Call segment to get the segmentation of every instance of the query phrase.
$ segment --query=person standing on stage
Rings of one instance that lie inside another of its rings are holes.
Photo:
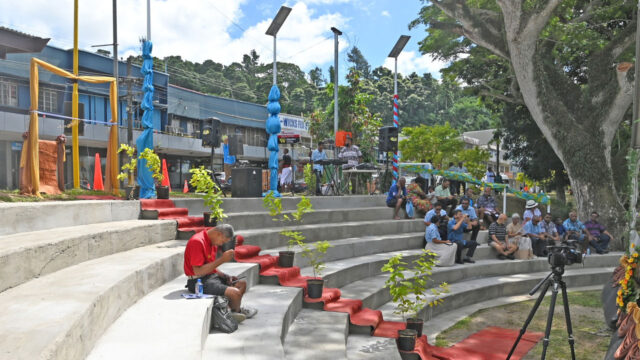
[[[231,170],[233,166],[236,162],[236,156],[229,156],[229,143],[228,145],[229,140],[227,135],[222,136],[223,144],[223,170],[225,174],[225,181],[229,182],[229,180],[231,177]]]
[[[323,151],[323,143],[319,142],[316,150],[313,151],[311,155],[311,160],[313,163],[313,168],[316,178],[316,189],[315,191],[316,195],[321,195],[321,184],[323,172],[323,165],[318,164],[315,162],[322,160],[326,160],[327,158],[326,152]]]
[[[342,147],[338,155],[339,159],[347,161],[347,164],[343,164],[343,169],[348,169],[353,168],[361,162],[362,158],[362,154],[358,147],[358,146],[352,144],[352,137],[347,134],[344,147]],[[352,194],[356,193],[356,176],[352,177],[351,176]]]
[[[280,184],[282,188],[282,192],[286,192],[288,187],[292,189],[292,160],[290,155],[288,155],[289,149],[286,148],[283,150],[284,154],[282,158],[282,166],[281,164],[282,169],[281,173]]]

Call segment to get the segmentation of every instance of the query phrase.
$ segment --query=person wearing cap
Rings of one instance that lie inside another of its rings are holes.
[[[352,143],[352,139],[350,135],[347,135],[345,141],[345,146],[341,148],[337,158],[347,161],[347,163],[342,165],[343,169],[348,169],[353,168],[361,162],[362,158],[362,154],[358,147]],[[357,177],[353,175],[351,178],[352,192],[354,195],[356,192],[356,183]]]
[[[535,216],[540,217],[542,216],[541,212],[538,207],[537,208],[538,204],[536,201],[532,200],[528,200],[525,207],[525,211],[523,215],[523,225],[527,223],[529,221]]]
[[[327,158],[326,152],[323,151],[323,142],[318,142],[317,149],[312,152],[311,156],[311,160],[313,163],[313,169],[316,176],[316,190],[315,188],[316,195],[321,195],[321,186],[323,171],[323,165],[317,164],[317,161],[326,160]]]

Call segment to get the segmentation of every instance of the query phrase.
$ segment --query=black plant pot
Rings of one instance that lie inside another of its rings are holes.
[[[225,243],[221,246],[221,251],[224,252],[230,250],[235,249],[236,244],[236,240],[235,235],[231,240]]]
[[[320,298],[322,297],[324,280],[319,278],[314,278],[316,279],[308,279],[307,282],[307,293],[309,297],[310,298],[315,299]]]
[[[295,253],[292,251],[281,251],[279,252],[278,265],[279,267],[288,268],[293,266],[294,258]]]
[[[136,185],[135,187],[127,186],[125,189],[125,193],[126,199],[130,200],[137,199],[135,200],[139,199],[140,188],[141,187]]]
[[[417,332],[417,336],[418,338],[422,336],[423,326],[423,319],[417,318],[408,318],[407,320],[407,324],[406,328],[409,329],[415,330]]]
[[[217,224],[217,218],[213,217],[212,217],[210,212],[204,212],[203,216],[204,218],[204,226],[207,227],[215,227]]]
[[[417,332],[412,329],[407,329],[403,330],[398,330],[397,346],[399,351],[413,351],[415,347]]]
[[[169,194],[170,194],[168,186],[156,186],[156,189],[157,199],[169,199]]]

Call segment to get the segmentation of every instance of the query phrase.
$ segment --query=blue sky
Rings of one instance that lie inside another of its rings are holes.
[[[439,69],[445,65],[419,53],[418,43],[426,34],[423,26],[409,32],[408,23],[416,17],[422,3],[418,0],[391,1],[387,0],[261,0],[151,0],[151,23],[155,56],[180,55],[185,59],[199,62],[209,59],[226,64],[241,60],[243,54],[256,48],[263,63],[270,63],[272,58],[272,38],[263,34],[282,4],[294,8],[278,35],[278,60],[297,63],[305,72],[319,65],[328,77],[327,69],[333,64],[333,42],[330,27],[335,26],[345,34],[340,38],[340,73],[342,78],[347,69],[346,54],[353,45],[358,46],[373,68],[383,65],[393,69],[393,61],[386,57],[400,35],[405,34],[412,37],[399,60],[398,71],[406,74],[415,71],[421,74],[427,71],[439,78]],[[73,30],[73,0],[30,0],[20,2],[0,1],[0,25],[19,30],[33,35],[53,38],[49,44],[64,48],[72,48]],[[112,39],[111,0],[80,0],[79,44],[84,50],[95,51],[90,45],[110,43]],[[118,40],[121,57],[140,53],[139,38],[146,34],[146,0],[118,0]]]

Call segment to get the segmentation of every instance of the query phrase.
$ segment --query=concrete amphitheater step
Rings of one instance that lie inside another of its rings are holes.
[[[503,276],[517,276],[521,274],[536,273],[549,270],[549,265],[546,258],[538,258],[530,260],[476,260],[476,264],[455,265],[451,267],[437,267],[432,270],[431,281],[437,283],[446,282],[451,285],[455,283],[490,277]],[[378,308],[391,300],[388,289],[383,287],[389,275],[385,273],[349,283],[341,288],[342,297],[361,299],[364,307]],[[594,269],[607,268],[616,265],[622,253],[609,253],[611,254],[587,257],[585,263],[585,269]],[[411,272],[407,272],[406,277],[411,276]],[[572,265],[577,267],[582,265]]]
[[[527,294],[537,283],[548,275],[549,271],[501,276],[487,277],[450,284],[450,292],[442,295],[443,303],[433,308],[426,308],[421,311],[419,316],[427,321],[435,316],[478,302],[509,296]],[[568,268],[562,277],[568,288],[605,284],[610,277],[614,267],[598,267],[594,268]],[[393,303],[388,302],[379,307],[386,320],[402,321],[401,317],[393,313],[394,309]]]
[[[123,312],[146,294],[182,273],[184,243],[174,240],[138,248],[81,263],[30,281],[0,293],[0,359],[62,359],[67,360],[84,359],[104,332]]]
[[[387,207],[368,207],[364,208],[346,208],[325,209],[317,210],[304,216],[302,224],[308,225],[314,224],[348,222],[359,221],[388,220],[392,218],[392,210]],[[263,211],[236,213],[229,213],[224,223],[229,223],[239,230],[260,229],[282,226],[282,222],[273,221],[273,218],[263,208]],[[282,213],[291,215],[292,211],[286,211]]]
[[[143,359],[170,359],[198,360],[202,358],[202,352],[206,339],[209,334],[212,304],[212,299],[185,300],[181,295],[188,292],[184,287],[187,281],[186,276],[182,275],[146,295],[122,314],[109,328],[97,343],[87,358],[91,360],[128,359],[134,360]],[[225,263],[219,267],[224,272],[230,275],[246,277],[249,289],[258,282],[258,264]]]
[[[424,242],[424,232],[411,232],[413,233],[396,234],[377,236],[367,236],[336,240],[331,241],[332,247],[328,249],[323,261],[327,262],[355,257],[380,253],[385,252],[421,248]],[[296,246],[292,249],[296,253],[294,259],[294,266],[303,267],[309,266],[308,260],[300,255],[300,247]],[[288,250],[286,246],[277,248],[265,250],[260,254],[268,254],[277,256],[279,251]]]
[[[0,292],[27,281],[82,262],[143,246],[175,239],[176,225],[174,221],[162,221],[152,222],[140,220],[127,220],[111,222],[58,228],[0,236],[0,280]]]
[[[357,334],[350,334],[347,339],[347,360],[402,360],[397,347],[395,339],[389,338],[374,337],[369,335]]]
[[[25,203],[0,203],[0,209],[3,219],[0,229],[0,236],[26,232],[30,232],[56,228],[126,220],[139,219],[140,207],[139,201],[126,201],[88,200],[86,201],[60,201]]]
[[[380,196],[356,195],[354,196],[326,196],[318,197],[314,196],[308,197],[312,204],[314,210],[321,210],[341,208],[353,208],[376,207],[385,206],[385,196]],[[248,212],[255,212],[266,211],[263,207],[263,198],[224,198],[222,206],[226,214]],[[177,199],[172,199],[176,207],[189,208],[189,215],[201,216],[204,211],[204,204],[202,199],[184,198]],[[282,197],[282,206],[283,210],[295,210],[297,205],[301,197]]]
[[[218,333],[211,333],[207,338],[203,354],[203,359],[248,360],[267,360],[284,359],[285,355],[283,346],[284,340],[291,325],[302,307],[303,294],[301,288],[296,288],[265,285],[256,285],[246,293],[243,299],[243,304],[256,308],[258,312],[256,316],[241,323],[236,331],[230,334]]]
[[[379,220],[373,221],[346,222],[327,224],[300,225],[287,227],[238,231],[245,239],[244,245],[255,245],[259,246],[263,249],[269,249],[279,247],[286,246],[286,240],[284,236],[279,233],[283,230],[300,231],[306,238],[306,242],[312,242],[322,240],[334,240],[374,235],[382,236],[387,235],[409,233],[424,231],[424,225],[422,221],[414,220]]]
[[[291,326],[284,343],[285,358],[288,360],[305,360],[309,359],[320,360],[342,360],[346,359],[346,341],[348,333],[348,314],[344,313],[317,311],[319,310],[302,309]]]

